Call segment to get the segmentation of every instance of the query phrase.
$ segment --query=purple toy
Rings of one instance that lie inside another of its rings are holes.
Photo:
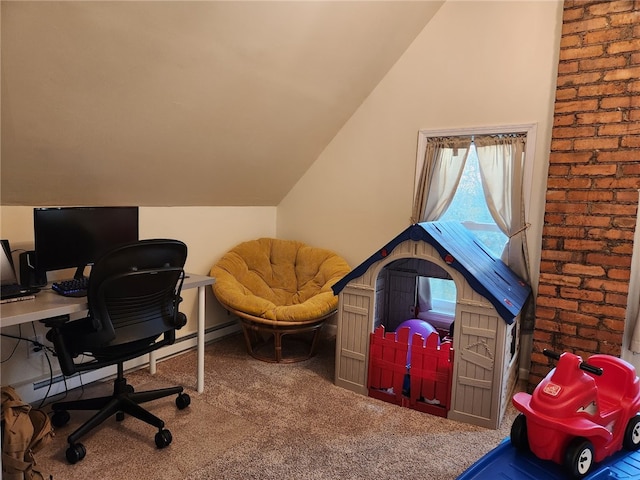
[[[396,332],[400,329],[404,327],[409,328],[409,336],[407,358],[407,365],[410,365],[411,361],[411,346],[414,334],[420,334],[425,341],[431,333],[437,333],[436,329],[432,325],[425,321],[420,319],[411,319],[403,322],[396,328]],[[440,345],[440,340],[438,335],[438,345]]]

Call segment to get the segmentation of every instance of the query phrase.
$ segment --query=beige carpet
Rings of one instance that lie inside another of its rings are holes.
[[[154,377],[143,370],[130,373],[127,378],[137,391],[182,383],[192,398],[191,406],[182,411],[176,409],[173,396],[149,403],[145,406],[163,419],[173,435],[173,443],[165,449],[156,449],[154,441],[155,429],[131,417],[119,423],[112,418],[81,440],[87,450],[86,458],[75,465],[68,465],[65,458],[66,437],[89,414],[73,411],[70,423],[57,430],[55,440],[37,455],[39,465],[54,475],[55,480],[118,479],[153,480],[174,479],[201,480],[210,479],[453,479],[507,436],[516,411],[510,406],[499,430],[491,430],[447,420],[356,394],[333,384],[335,338],[323,338],[317,357],[297,364],[268,364],[247,356],[241,336],[234,336],[206,346],[205,389],[203,395],[195,392],[196,352],[192,351],[158,364],[158,372]],[[83,397],[94,396],[112,388],[109,384],[86,386]],[[77,397],[76,391],[68,396]]]

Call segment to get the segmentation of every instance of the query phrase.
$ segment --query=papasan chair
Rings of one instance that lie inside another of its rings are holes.
[[[239,244],[225,254],[212,268],[209,274],[217,280],[212,286],[214,294],[225,309],[239,317],[243,331],[247,350],[250,355],[262,361],[282,363],[298,362],[312,357],[315,353],[318,338],[322,325],[337,309],[338,299],[330,287],[351,271],[345,260],[332,251],[307,245],[299,241],[268,238],[261,238]],[[287,335],[287,352],[283,352],[283,339]]]

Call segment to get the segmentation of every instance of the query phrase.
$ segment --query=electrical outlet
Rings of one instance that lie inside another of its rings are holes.
[[[32,343],[30,343],[34,341],[42,344],[43,340],[43,335],[36,335],[28,338],[29,342],[27,342],[27,358],[33,358],[44,354],[44,349],[36,350],[37,347]]]

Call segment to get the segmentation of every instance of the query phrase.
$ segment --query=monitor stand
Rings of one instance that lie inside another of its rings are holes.
[[[74,275],[74,279],[78,280],[82,280],[84,277],[85,279],[84,272],[86,265],[81,265],[83,266],[78,266]]]

